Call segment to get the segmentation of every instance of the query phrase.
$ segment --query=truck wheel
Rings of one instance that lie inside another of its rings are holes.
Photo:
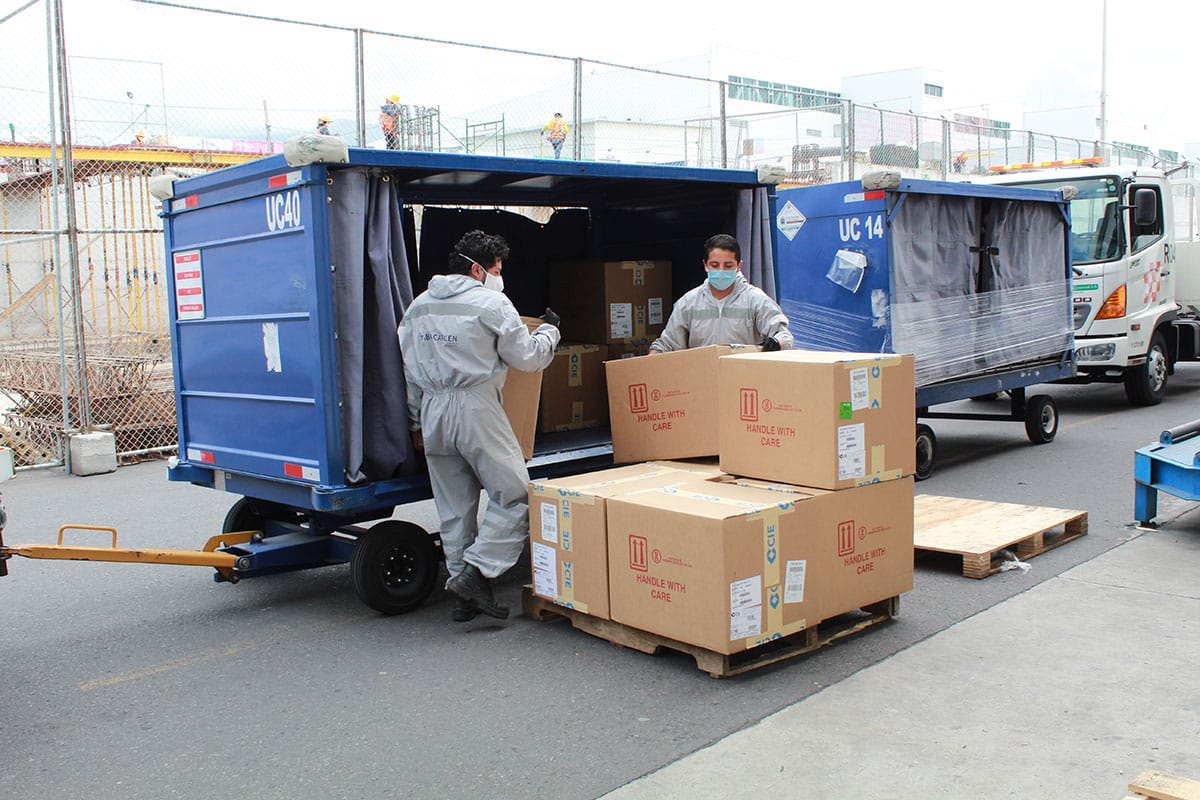
[[[1127,398],[1133,405],[1142,406],[1156,405],[1161,402],[1164,396],[1168,380],[1169,361],[1165,340],[1161,332],[1155,332],[1150,343],[1145,364],[1126,368],[1124,376],[1124,385]]]
[[[935,434],[929,426],[924,424],[916,424],[916,469],[915,478],[919,481],[924,480],[932,474],[936,453],[937,446]]]
[[[415,524],[394,520],[388,520],[375,525],[359,538],[355,546],[351,563],[351,575],[353,587],[360,598],[368,607],[387,615],[406,613],[420,606],[433,591],[440,567],[438,552],[431,536]]]
[[[1043,444],[1051,442],[1055,438],[1059,419],[1056,405],[1051,397],[1046,395],[1036,395],[1028,399],[1025,408],[1024,422],[1027,435],[1030,441],[1035,444]]]

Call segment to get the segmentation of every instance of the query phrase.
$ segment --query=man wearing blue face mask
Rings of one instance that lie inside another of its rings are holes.
[[[722,344],[761,345],[765,352],[794,347],[787,318],[776,303],[761,290],[748,282],[742,274],[740,246],[734,237],[726,234],[717,234],[706,240],[704,262],[707,278],[704,283],[686,293],[675,305],[661,336],[650,345],[650,354]]]

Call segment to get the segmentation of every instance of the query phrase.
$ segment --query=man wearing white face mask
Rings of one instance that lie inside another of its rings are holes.
[[[688,292],[675,304],[661,336],[650,345],[650,354],[723,344],[761,345],[764,351],[791,349],[795,343],[788,328],[789,322],[778,305],[760,289],[750,284],[741,273],[742,264],[740,246],[734,237],[726,234],[717,234],[706,240],[704,262],[707,278],[700,286]]]
[[[516,564],[528,534],[527,471],[523,454],[503,408],[501,390],[509,368],[534,372],[549,366],[560,337],[555,325],[542,324],[531,333],[503,292],[502,263],[509,251],[503,238],[471,230],[460,239],[449,255],[446,273],[432,277],[427,291],[417,297],[404,315],[398,333],[407,382],[410,430],[421,433],[433,494],[441,524],[441,537],[449,575],[447,588],[457,596],[452,619],[466,622],[481,612],[500,619],[507,618],[510,609],[496,602],[490,581]],[[481,487],[487,493],[488,503],[482,526],[477,523]]]

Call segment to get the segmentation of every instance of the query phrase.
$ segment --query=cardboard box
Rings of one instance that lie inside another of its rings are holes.
[[[511,425],[527,461],[532,458],[537,427],[539,400],[542,382],[542,372],[524,372],[509,367],[505,383],[502,389],[502,402]]]
[[[616,344],[633,343],[644,339],[650,342],[659,337],[670,314],[672,302],[671,263],[667,261],[553,262],[549,268],[549,302],[562,319],[561,330],[564,340]]]
[[[620,494],[699,480],[713,468],[677,469],[662,465],[639,464],[579,475],[531,482],[529,486],[530,532],[534,592],[539,596],[597,617],[609,618],[608,579],[607,500]]]
[[[539,431],[546,432],[582,429],[602,426],[608,424],[608,401],[603,364],[607,357],[607,346],[586,344],[559,345],[550,365],[544,370],[541,389]]]
[[[631,358],[649,355],[649,347],[653,340],[648,338],[644,338],[622,344],[612,344],[608,345],[608,360],[616,359]]]
[[[843,613],[896,596],[913,588],[913,480],[907,478],[833,492],[799,488],[792,494],[706,480],[621,495],[608,500],[610,610],[613,621],[728,655],[802,630]]]
[[[721,468],[731,474],[804,486],[838,489],[911,475],[915,472],[915,391],[912,355],[880,355],[792,350],[747,356],[733,355],[721,359],[719,374],[719,447]]]
[[[719,454],[718,398],[715,390],[719,358],[733,353],[756,351],[756,347],[718,345],[630,359],[611,360],[605,364],[615,463],[714,456]]]

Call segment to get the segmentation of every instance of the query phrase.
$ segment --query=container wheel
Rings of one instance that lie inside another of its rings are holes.
[[[229,533],[239,531],[262,530],[262,517],[251,504],[249,498],[242,497],[232,506],[225,516],[222,528],[222,533]]]
[[[916,429],[916,472],[915,476],[918,481],[924,480],[932,474],[937,448],[936,437],[932,429],[927,425],[918,422]]]
[[[222,533],[252,530],[263,531],[265,520],[276,520],[299,525],[307,520],[307,514],[290,507],[264,502],[253,503],[250,498],[242,497],[227,512],[222,527]]]
[[[433,591],[440,568],[440,558],[432,537],[426,531],[411,523],[395,520],[388,520],[375,525],[359,538],[355,546],[351,563],[351,578],[356,593],[368,607],[387,615],[406,613],[419,607]]]
[[[1056,436],[1059,418],[1056,405],[1051,397],[1046,395],[1035,395],[1026,401],[1024,422],[1027,436],[1033,444],[1043,444],[1051,442]]]
[[[1128,399],[1133,405],[1142,406],[1156,405],[1161,402],[1165,394],[1170,364],[1165,339],[1161,332],[1155,332],[1151,340],[1146,356],[1146,364],[1126,368],[1124,372],[1124,387]]]

